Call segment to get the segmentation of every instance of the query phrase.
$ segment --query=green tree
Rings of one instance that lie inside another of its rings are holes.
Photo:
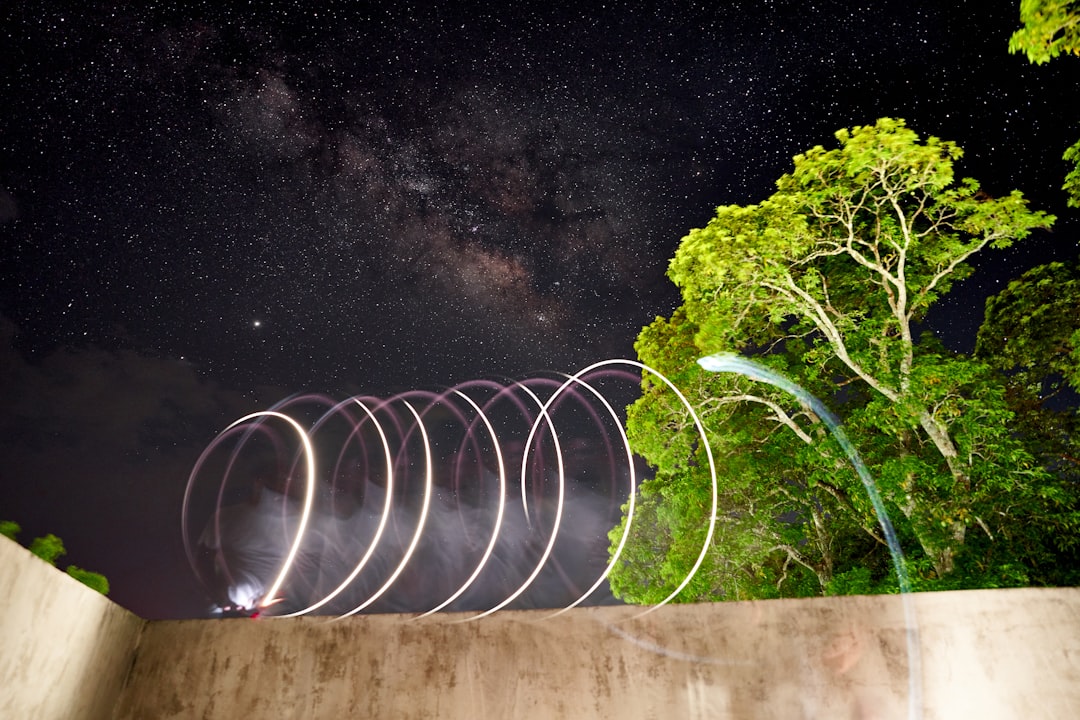
[[[50,533],[33,540],[29,548],[30,552],[51,565],[55,566],[58,559],[67,553],[62,540],[56,535]],[[109,584],[107,579],[104,575],[83,569],[70,564],[65,570],[69,575],[91,588],[103,594],[107,595],[109,591]],[[0,521],[0,534],[14,541],[21,530],[20,525],[13,521]]]
[[[987,301],[984,321],[979,330],[975,353],[1004,374],[1008,401],[1016,417],[1013,428],[1025,437],[1029,446],[1047,470],[1080,483],[1080,413],[1064,397],[1070,392],[1080,392],[1080,267],[1052,263],[1031,269]]]
[[[1080,4],[1074,0],[1021,0],[1020,13],[1024,27],[1016,31],[1010,38],[1009,53],[1024,53],[1031,63],[1043,64],[1063,53],[1080,55]],[[1080,207],[1080,140],[1065,151],[1063,159],[1071,165],[1071,170],[1067,173],[1063,187],[1068,197],[1067,202],[1070,207]]]
[[[809,416],[799,408],[786,408],[784,400],[765,395],[744,378],[703,373],[694,361],[702,354],[694,343],[695,326],[685,318],[685,307],[678,309],[670,320],[659,318],[642,332],[637,344],[638,356],[688,392],[707,427],[719,477],[719,515],[709,554],[679,600],[733,599],[820,594],[845,562],[844,555],[865,550],[878,539],[850,518],[870,509],[853,507],[849,484],[859,482],[843,463],[835,477],[824,478],[839,464],[831,444],[827,453],[793,450],[790,436],[775,432],[777,424],[820,450],[829,441],[812,425],[802,429]],[[705,541],[712,501],[707,459],[691,420],[666,387],[645,377],[643,397],[629,410],[627,430],[636,451],[658,469],[655,477],[644,482],[630,537],[618,571],[611,578],[614,593],[631,602],[656,603],[667,597],[690,571]],[[614,544],[621,538],[626,518],[610,535]],[[856,495],[854,505],[861,505],[863,496]]]
[[[1034,393],[1049,399],[1059,395],[1067,385],[1080,393],[1080,268],[1055,262],[1034,268],[1010,283],[1003,291],[987,300],[984,321],[979,330],[976,345],[976,354],[986,358],[998,369],[1009,374],[1013,382],[1029,387]]]
[[[18,533],[21,532],[21,526],[16,522],[8,520],[0,521],[0,535],[8,538],[16,542]]]
[[[51,533],[34,539],[29,548],[30,552],[51,565],[55,565],[58,558],[66,553],[62,540],[54,534]]]
[[[1062,492],[1009,432],[1010,412],[990,366],[946,352],[931,338],[919,339],[915,329],[933,303],[972,271],[967,260],[987,248],[1003,248],[1052,223],[1053,217],[1030,209],[1020,192],[992,199],[972,179],[954,180],[953,163],[962,153],[955,144],[932,137],[923,142],[902,121],[885,118],[873,125],[838,131],[839,149],[815,148],[795,158],[795,169],[778,180],[778,191],[758,205],[719,207],[713,221],[684,238],[668,270],[684,302],[670,320],[659,319],[643,331],[636,346],[640,359],[676,380],[704,417],[720,461],[723,500],[717,542],[735,566],[724,578],[743,577],[738,591],[754,591],[755,582],[770,584],[782,595],[867,585],[866,567],[873,582],[883,582],[884,549],[875,518],[856,478],[813,414],[776,391],[737,377],[709,377],[692,361],[717,351],[752,352],[817,394],[843,406],[845,427],[871,462],[888,505],[900,518],[899,531],[925,564],[923,578],[972,584],[1019,584],[1030,579],[1013,561],[1022,555],[1032,568],[1046,553],[1044,536],[1030,530],[1033,515],[1060,530],[1073,520]],[[629,410],[628,429],[636,448],[658,471],[642,491],[666,500],[679,482],[699,488],[691,509],[700,514],[704,459],[680,407],[646,376],[642,398]],[[685,549],[665,556],[667,566],[685,566]],[[668,518],[669,548],[679,546],[678,524]],[[619,567],[611,583],[618,589],[627,568]],[[656,510],[658,519],[682,512]]]
[[[74,565],[69,565],[66,570],[69,575],[85,585],[105,595],[109,593],[110,587],[107,579],[104,575],[94,572],[85,570]]]
[[[1065,175],[1065,182],[1062,189],[1068,194],[1067,203],[1070,207],[1080,208],[1080,140],[1065,151],[1063,159],[1072,165],[1072,169]]]
[[[1023,53],[1031,63],[1043,64],[1063,53],[1080,55],[1080,4],[1073,0],[1020,0],[1020,19],[1023,24],[1022,28],[1014,32],[1009,41],[1009,53]]]

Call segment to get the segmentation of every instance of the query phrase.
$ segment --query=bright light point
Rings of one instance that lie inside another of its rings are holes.
[[[257,319],[252,322],[253,327],[258,328],[262,326],[262,321]]]

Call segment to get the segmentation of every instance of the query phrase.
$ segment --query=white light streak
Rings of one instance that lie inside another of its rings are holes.
[[[393,584],[404,570],[416,549],[423,531],[430,504],[433,485],[433,466],[429,436],[421,417],[408,401],[401,400],[414,417],[422,437],[425,456],[425,478],[424,493],[421,512],[416,529],[404,556],[397,567],[383,586],[368,599],[353,609],[343,614],[342,618],[351,616],[363,610],[384,594]],[[388,504],[391,494],[387,492]]]
[[[498,508],[492,534],[487,547],[474,571],[461,587],[443,602],[417,617],[425,617],[441,610],[462,595],[473,583],[481,573],[494,550],[498,539],[504,517],[506,490],[506,474],[501,447],[492,424],[484,412],[470,397],[455,389],[456,394],[465,400],[473,407],[484,424],[492,440],[497,459],[499,482]]]
[[[314,604],[297,612],[280,616],[289,617],[307,614],[327,604],[345,590],[361,572],[374,553],[382,536],[390,514],[393,495],[393,460],[387,438],[381,425],[367,406],[358,399],[354,399],[355,404],[362,408],[372,422],[377,431],[384,450],[384,456],[386,461],[387,483],[387,489],[384,506],[377,529],[365,553],[352,571],[338,587]]]
[[[290,571],[303,540],[311,513],[314,500],[315,477],[314,451],[309,437],[303,427],[288,415],[273,411],[260,411],[245,416],[233,422],[222,433],[226,433],[233,428],[255,418],[266,417],[275,417],[288,423],[297,433],[303,447],[307,473],[304,502],[300,522],[294,539],[278,575],[259,603],[260,607],[265,608],[279,601],[276,596]]]

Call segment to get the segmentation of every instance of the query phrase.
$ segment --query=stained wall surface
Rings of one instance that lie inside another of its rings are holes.
[[[1080,716],[1080,589],[1028,589],[889,596],[670,606],[640,618],[641,608],[613,607],[579,609],[549,620],[544,612],[510,612],[469,623],[454,614],[416,620],[401,616],[363,616],[332,622],[319,618],[154,622],[147,625],[116,717],[126,719],[271,717],[280,718],[784,718],[1072,718]],[[909,637],[919,652],[909,654]]]
[[[459,614],[420,619],[402,616],[363,616],[332,622],[320,618],[144,622],[11,542],[0,538],[0,717],[64,720],[269,717],[282,718],[734,718],[1072,718],[1080,716],[1080,589],[1030,589],[671,606],[641,617],[641,608],[613,607],[578,609],[552,619],[547,612],[510,612],[468,623]]]
[[[0,684],[0,717],[24,720],[105,720],[112,717],[125,678],[130,668],[137,640],[144,621],[6,538],[0,537]]]

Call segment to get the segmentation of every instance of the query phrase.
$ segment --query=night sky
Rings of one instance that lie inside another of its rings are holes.
[[[991,195],[1020,188],[1036,206],[1059,215],[1055,230],[978,261],[978,275],[958,285],[929,323],[952,348],[970,351],[986,296],[1037,263],[1076,258],[1080,226],[1059,189],[1067,169],[1060,154],[1080,136],[1080,60],[1064,57],[1040,68],[1006,52],[1020,0],[824,2],[621,3],[554,10],[547,3],[492,10],[484,3],[161,2],[130,9],[123,2],[4,2],[0,17],[0,517],[23,524],[22,542],[49,531],[64,538],[70,562],[108,575],[115,600],[148,618],[198,615],[206,604],[183,558],[179,534],[180,497],[196,456],[233,419],[299,391],[387,395],[407,388],[436,388],[476,378],[575,370],[606,357],[631,357],[638,330],[679,303],[664,272],[681,236],[709,221],[716,205],[762,201],[796,154],[820,143],[832,148],[835,130],[889,116],[905,118],[917,132],[956,141],[966,150],[959,174],[977,177]]]

